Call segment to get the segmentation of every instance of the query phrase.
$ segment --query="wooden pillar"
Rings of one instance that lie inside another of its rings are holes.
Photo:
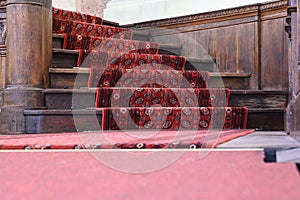
[[[0,132],[6,134],[13,134],[24,133],[25,129],[25,119],[22,112],[26,109],[36,109],[44,106],[43,89],[48,86],[48,68],[51,62],[52,34],[51,10],[52,0],[6,0],[6,16],[7,32],[6,43],[7,53],[5,79],[5,86],[2,90],[2,106],[0,114]]]
[[[6,63],[6,10],[5,1],[1,0],[0,3],[0,89],[4,88],[5,86],[5,81]],[[0,102],[0,106],[1,108],[1,104]],[[2,100],[1,98],[0,101]]]
[[[296,139],[300,141],[300,48],[299,44],[300,40],[300,10],[299,8],[300,4],[300,0],[290,0],[289,2],[287,23],[288,23],[286,29],[288,33],[290,38],[289,45],[289,103],[286,110],[286,131],[292,135]]]

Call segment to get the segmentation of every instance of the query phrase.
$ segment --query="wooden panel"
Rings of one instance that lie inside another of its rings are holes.
[[[261,62],[262,60],[261,67],[261,83],[262,89],[267,90],[271,90],[275,89],[279,90],[288,88],[288,69],[287,65],[288,57],[287,53],[288,49],[287,45],[288,39],[288,35],[285,31],[284,26],[285,28],[285,18],[278,18],[280,19],[275,19],[264,21],[262,21],[261,30],[262,43],[261,46]]]
[[[100,131],[101,129],[100,127],[102,115],[101,111],[89,110],[74,110],[76,111],[68,110],[25,110],[24,113],[26,120],[25,119],[26,124],[26,128],[25,133],[56,133],[67,132],[88,131]],[[76,124],[77,121],[80,121],[80,124]],[[76,119],[73,117],[76,116]]]
[[[247,128],[252,129],[267,131],[283,131],[284,129],[284,110],[278,109],[249,109],[248,119],[247,124]]]

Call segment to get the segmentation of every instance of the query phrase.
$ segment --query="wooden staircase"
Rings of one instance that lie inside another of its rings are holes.
[[[73,50],[68,50],[62,49],[63,36],[58,34],[53,34],[53,57],[52,66],[49,70],[50,82],[50,88],[44,90],[45,108],[36,110],[24,110],[26,125],[26,133],[49,133],[66,132],[87,131],[85,130],[79,130],[74,121],[73,115],[84,121],[86,127],[89,127],[89,131],[95,131],[99,130],[99,126],[92,123],[90,119],[96,116],[98,121],[101,122],[101,112],[95,110],[94,106],[95,90],[87,88],[89,73],[89,69],[76,67],[78,52]],[[284,129],[284,112],[287,100],[287,93],[280,91],[257,91],[249,90],[249,80],[252,74],[224,73],[215,72],[216,59],[187,58],[185,69],[192,69],[199,68],[207,70],[212,74],[208,84],[210,88],[227,88],[231,89],[231,93],[229,106],[245,106],[249,108],[249,112],[247,128],[267,131]],[[159,53],[164,54],[181,55],[181,45],[160,45]],[[134,30],[133,39],[148,41],[149,37],[148,33],[135,31]],[[72,101],[75,95],[76,100],[75,107]]]
[[[169,19],[130,25],[124,28],[133,28],[133,40],[157,42],[161,44],[159,54],[180,55],[186,56],[187,61],[184,69],[210,71],[209,88],[229,88],[231,92],[228,106],[245,106],[249,108],[247,128],[269,131],[285,129],[285,112],[288,100],[286,64],[285,58],[288,53],[284,46],[286,37],[285,32],[281,33],[281,20],[286,18],[286,4],[276,3],[258,5],[251,6],[247,9],[240,8],[230,9],[226,12],[218,11],[190,16],[179,17],[177,21],[173,19]],[[6,134],[69,132],[77,131],[74,121],[73,115],[81,117],[92,130],[99,130],[85,117],[96,116],[97,120],[101,120],[101,112],[94,109],[94,102],[95,90],[88,88],[89,69],[77,67],[78,51],[62,49],[63,36],[58,34],[52,34],[53,40],[49,40],[50,25],[47,21],[49,2],[44,0],[40,7],[28,4],[13,3],[3,7],[3,19],[7,20],[8,32],[16,33],[18,29],[15,18],[17,11],[14,7],[22,7],[26,13],[27,18],[18,18],[18,22],[23,22],[26,34],[31,29],[41,30],[40,24],[45,25],[45,32],[28,36],[26,41],[16,35],[8,34],[7,41],[1,48],[1,62],[2,70],[0,74],[1,81],[0,104],[1,108],[0,117],[1,133]],[[192,49],[189,55],[189,45],[169,38],[173,30],[188,34],[192,38],[201,42],[210,55],[203,57]],[[275,43],[264,31],[270,26],[276,26],[277,35],[279,43]],[[16,48],[29,43],[34,44],[28,47],[28,52]],[[53,57],[50,69],[46,70],[51,52],[51,45]],[[104,25],[117,26],[119,24],[103,20]],[[257,24],[253,17],[257,17],[261,26],[262,30],[255,28]],[[34,60],[25,59],[37,50]],[[152,31],[152,27],[162,27],[166,30]],[[72,101],[74,96],[80,99],[75,105]],[[31,24],[34,18],[38,19],[39,23]],[[265,14],[257,16],[257,10]],[[262,37],[262,41],[258,41],[257,35]],[[275,55],[281,55],[282,50],[286,53],[280,57]],[[38,17],[30,15],[34,11]],[[251,38],[249,42],[243,42],[249,37]],[[33,70],[35,75],[26,72]],[[40,40],[35,44],[37,35]],[[18,99],[13,97],[21,96],[25,97]],[[241,51],[234,49],[241,46]],[[254,35],[247,32],[255,31]],[[160,33],[167,30],[168,33]],[[43,54],[39,50],[43,48]],[[23,59],[21,64],[19,57]]]

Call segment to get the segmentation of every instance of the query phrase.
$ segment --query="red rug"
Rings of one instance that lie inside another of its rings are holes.
[[[219,89],[197,88],[193,89],[181,88],[131,88],[120,87],[122,88],[114,87],[110,88],[106,87],[96,88],[96,101],[95,108],[114,107],[150,107],[159,105],[162,107],[224,107],[228,106],[228,102],[230,94],[230,89]]]
[[[102,24],[103,21],[101,17],[92,16],[87,14],[79,13],[81,12],[71,11],[55,8],[53,6],[52,10],[52,14],[53,20],[58,19],[75,21],[80,22],[84,22],[98,24]]]
[[[90,73],[88,86],[91,87],[141,87],[147,85],[147,87],[158,88],[207,88],[210,76],[209,72],[203,71],[183,71],[182,75],[181,72],[177,70],[157,70],[145,69],[137,67],[132,70],[112,69],[91,68]]]
[[[213,131],[209,130],[193,131],[165,131],[161,132],[149,131],[132,131],[128,132],[122,131],[115,132],[111,131],[80,133],[74,133],[31,135],[7,136],[0,136],[0,150],[43,149],[109,149],[122,148],[127,149],[162,148],[214,148],[225,142],[254,132],[254,130],[236,129],[234,130],[223,130],[219,131],[215,130]]]
[[[109,54],[111,58],[118,58],[125,54],[137,53],[142,54],[157,54],[160,44],[155,42],[150,42],[113,38],[98,37],[75,35],[71,35],[65,34],[64,39],[63,49],[78,50],[79,54],[77,64],[79,68],[84,62],[86,58],[89,63],[90,59],[103,58],[104,55],[100,53],[105,52]],[[99,67],[103,66],[103,63],[101,63],[96,66]],[[85,65],[85,67],[89,67],[87,62]],[[98,61],[98,63],[102,61]]]
[[[144,108],[140,107],[134,108],[125,107],[123,108],[100,108],[102,111],[102,129],[105,130],[173,130],[190,130],[227,129],[245,129],[247,124],[248,109],[244,107],[172,107],[149,107]]]
[[[182,56],[178,56],[159,54],[153,54],[131,53],[127,54],[123,53],[120,53],[116,55],[106,52],[96,50],[92,50],[89,54],[85,59],[81,66],[82,67],[89,68],[118,69],[116,68],[124,69],[128,69],[141,68],[145,70],[174,70],[183,71],[186,63],[186,58]]]

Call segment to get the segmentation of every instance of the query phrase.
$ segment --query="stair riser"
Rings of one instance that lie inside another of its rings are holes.
[[[135,40],[144,41],[149,41],[149,36],[148,35],[138,34],[133,33],[133,38],[131,39]]]
[[[285,127],[284,126],[284,110],[280,111],[276,111],[272,112],[269,111],[253,112],[250,110],[249,109],[248,117],[247,128],[250,129],[255,129],[261,131],[284,131]]]
[[[95,92],[89,92],[91,93],[85,92],[87,93],[75,93],[74,95],[71,93],[49,93],[45,94],[46,107],[51,110],[62,109],[79,109],[94,108],[95,106]],[[76,100],[76,104],[73,105],[72,99]]]
[[[73,115],[71,111],[67,113],[63,114],[51,114],[31,115],[27,113],[25,117],[26,119],[26,133],[54,133],[65,132],[88,131],[99,131],[101,122],[101,113],[96,114],[91,111],[89,115],[88,112],[85,114],[76,114],[76,122],[80,121],[80,125],[75,126]],[[247,128],[252,129],[268,131],[284,131],[284,112],[253,112],[249,111],[248,119]],[[95,119],[97,121],[95,124]]]
[[[76,82],[76,87],[74,87],[74,82],[76,78],[77,74],[75,73],[67,73],[69,74],[63,73],[50,73],[50,88],[59,88],[70,89],[82,87],[87,87],[88,80],[89,74],[87,73],[83,73],[78,75]],[[249,78],[224,77],[214,77],[210,76],[209,83],[208,82],[209,88],[220,88],[239,89],[248,89],[249,85]]]
[[[50,88],[69,89],[73,89],[83,87],[87,87],[89,75],[87,74],[79,74],[71,73],[73,74],[54,73],[50,73]]]
[[[75,122],[74,119],[72,112],[67,112],[69,113],[62,114],[28,115],[25,116],[26,120],[25,119],[26,123],[25,133],[35,134],[44,133],[61,133],[66,132],[89,131],[100,131],[100,128],[99,123],[101,120],[102,115],[100,114],[94,115],[96,114],[82,114],[76,115],[76,120]],[[79,121],[81,125],[76,125],[76,121]],[[100,121],[96,123],[94,123],[94,122],[95,119]],[[85,129],[80,129],[81,126],[85,126]]]
[[[65,54],[53,52],[52,65],[53,66],[57,68],[70,68],[77,67],[78,54]]]
[[[190,62],[188,60],[185,66],[185,70],[193,70],[204,71],[213,72],[215,67],[215,63],[213,61],[209,62],[198,62],[196,61]]]
[[[231,92],[229,103],[229,106],[245,107],[252,108],[260,108],[281,109],[285,109],[287,105],[287,94],[236,94],[233,92]]]
[[[250,79],[249,77],[231,77],[225,76],[221,78],[220,76],[214,77],[216,76],[211,76],[208,83],[208,87],[211,88],[225,88],[232,89],[245,90],[249,89]]]
[[[181,55],[181,48],[177,47],[167,46],[161,46],[158,52],[159,54],[174,55]],[[53,48],[60,49],[64,48],[63,47],[64,39],[59,37],[60,38],[56,37],[53,37]]]
[[[280,109],[285,110],[287,103],[287,94],[238,94],[231,92],[229,100],[229,106],[232,107],[236,106],[239,107],[246,107],[250,109],[252,108],[257,109]],[[68,92],[61,91],[57,93],[54,92],[45,94],[46,106],[50,109],[72,109],[72,99],[73,93],[68,91]],[[90,91],[88,92],[74,93],[76,96],[76,100],[82,100],[82,103],[79,102],[77,109],[94,107],[93,103],[95,99],[95,95],[96,95],[95,91]]]

